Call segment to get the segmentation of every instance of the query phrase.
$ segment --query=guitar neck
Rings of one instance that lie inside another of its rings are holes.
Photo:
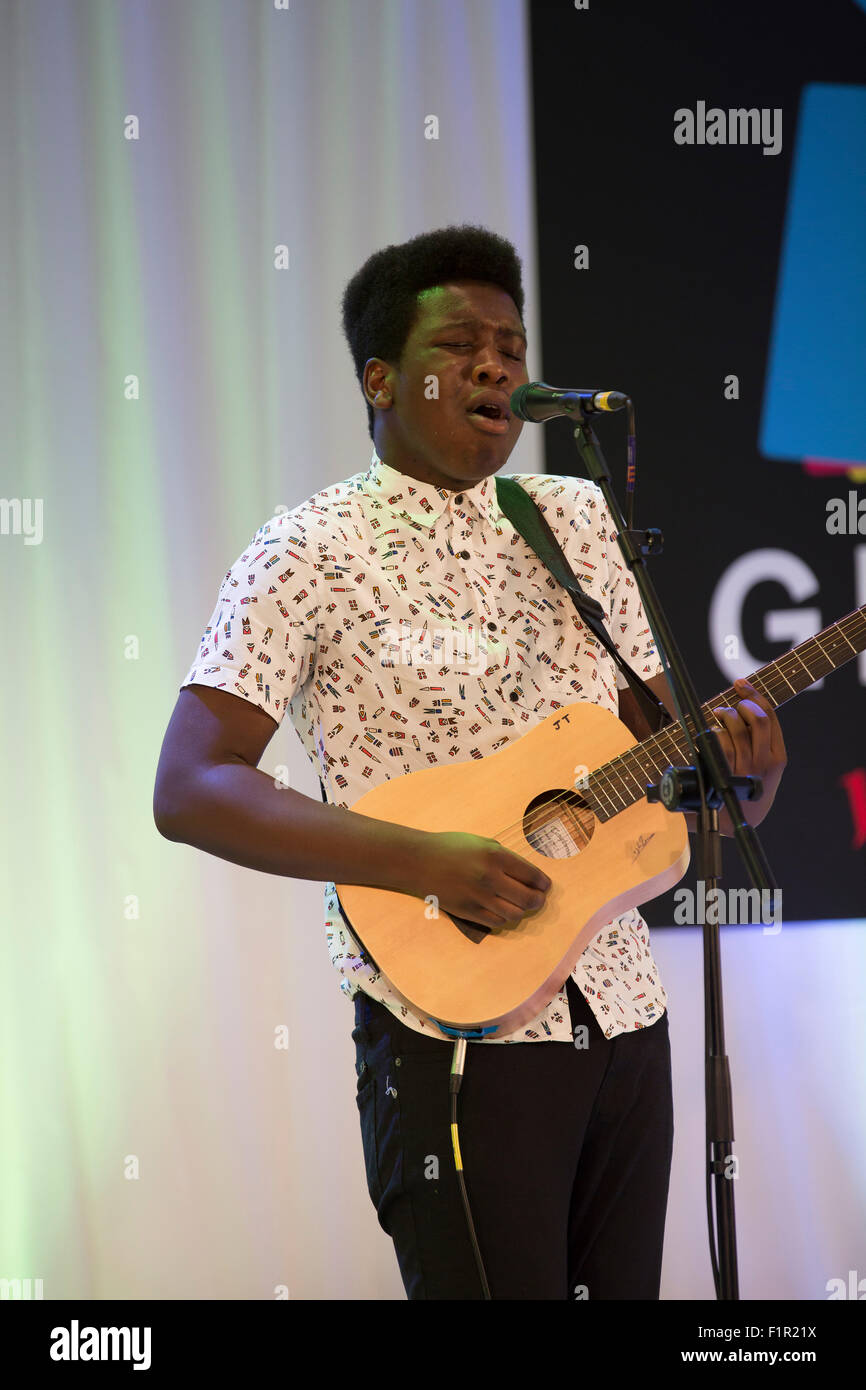
[[[747,678],[774,709],[780,706],[866,649],[866,609],[864,605],[755,672]],[[582,794],[600,820],[607,820],[645,796],[648,783],[657,782],[668,766],[687,765],[691,762],[688,738],[678,723],[650,737],[592,772]],[[736,706],[743,697],[731,686],[700,707],[709,727],[723,727],[716,710]]]

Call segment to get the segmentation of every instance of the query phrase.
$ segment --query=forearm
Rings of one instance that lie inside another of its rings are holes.
[[[185,843],[233,863],[263,872],[297,878],[358,884],[407,892],[412,891],[412,866],[429,834],[322,803],[276,783],[271,776],[239,760],[204,768],[174,795],[171,810],[156,816],[159,832],[171,840]]]

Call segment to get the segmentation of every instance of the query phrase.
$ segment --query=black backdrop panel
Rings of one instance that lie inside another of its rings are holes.
[[[848,422],[864,399],[807,399],[789,389],[792,423],[802,411],[803,456],[778,457],[761,428],[766,396],[787,387],[794,381],[803,355],[791,341],[771,372],[774,325],[804,102],[811,85],[848,87],[856,103],[865,84],[866,13],[852,0],[794,7],[787,3],[591,3],[588,10],[539,1],[530,6],[534,103],[543,377],[551,385],[622,389],[635,400],[638,447],[637,525],[661,527],[666,545],[651,571],[702,698],[709,698],[744,672],[725,665],[710,635],[710,607],[739,557],[753,556],[756,575],[722,606],[727,631],[738,631],[753,670],[866,601],[866,530],[829,534],[827,500],[866,497],[866,450],[839,455],[837,420]],[[783,893],[784,920],[866,916],[866,662],[855,659],[779,711],[790,760],[775,806],[759,831]],[[676,144],[675,111],[764,109],[769,138],[773,111],[781,111],[781,148],[771,155],[761,143]],[[863,186],[866,168],[848,166],[835,143],[826,153],[853,191],[831,220],[843,230],[815,263],[816,276],[857,243],[844,219],[858,216],[855,185]],[[836,333],[832,315],[824,315],[813,348],[816,367],[835,356],[862,381],[866,362],[852,363],[851,325]],[[543,426],[549,473],[581,473],[569,423],[561,419]],[[597,430],[622,500],[625,480],[625,416],[605,418]],[[674,904],[670,893],[644,909],[651,925],[672,921]],[[725,873],[728,886],[747,884],[734,847],[725,841]],[[832,472],[819,472],[804,459],[847,459]],[[792,300],[809,296],[801,258]],[[588,269],[575,269],[575,247],[587,247]],[[737,377],[738,397],[726,399],[726,378]]]

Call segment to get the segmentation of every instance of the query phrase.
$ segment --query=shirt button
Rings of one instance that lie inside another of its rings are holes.
[[[463,500],[463,494],[457,494],[454,498],[455,503],[460,504]]]
[[[466,559],[470,559],[470,552],[467,550],[462,550],[459,554],[461,558]]]
[[[488,621],[487,626],[490,631],[496,631],[497,627],[496,623],[492,621]]]
[[[516,702],[519,698],[519,693],[516,691],[511,691],[509,697],[512,701]]]

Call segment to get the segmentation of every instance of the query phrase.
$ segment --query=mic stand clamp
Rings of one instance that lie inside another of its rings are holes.
[[[661,804],[670,812],[700,811],[702,802],[701,782],[697,769],[691,766],[669,766],[658,783],[647,786],[646,797],[648,802]],[[759,800],[763,794],[763,785],[760,778],[748,776],[732,776],[730,781],[740,800]],[[714,809],[718,809],[722,803],[720,794],[714,789],[706,792],[706,804]]]
[[[650,528],[644,531],[628,529],[626,533],[632,546],[642,555],[659,555],[663,553],[663,533],[657,528]]]

